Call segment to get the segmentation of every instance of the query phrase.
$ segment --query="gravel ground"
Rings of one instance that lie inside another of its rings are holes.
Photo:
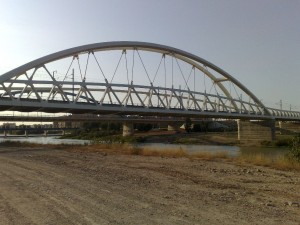
[[[223,160],[214,161],[194,160],[183,158],[168,158],[113,154],[102,152],[86,152],[82,150],[70,150],[42,148],[0,147],[0,224],[69,224],[171,224],[252,224],[291,224],[300,225],[300,173],[283,171],[249,165],[237,165],[236,163]]]

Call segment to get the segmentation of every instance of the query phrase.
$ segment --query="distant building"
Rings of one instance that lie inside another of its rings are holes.
[[[53,124],[33,124],[29,126],[32,128],[52,128],[53,126]]]
[[[53,127],[56,128],[82,128],[86,118],[88,118],[96,115],[90,114],[73,114],[75,115],[70,115],[66,117],[64,116],[61,118],[65,118],[65,121],[63,121],[53,122]],[[76,121],[77,120],[79,121]]]
[[[61,121],[59,122],[53,122],[53,127],[56,128],[81,128],[83,127],[83,123],[85,122],[69,121]]]
[[[16,123],[3,123],[2,126],[2,128],[11,129],[15,129],[16,127]]]

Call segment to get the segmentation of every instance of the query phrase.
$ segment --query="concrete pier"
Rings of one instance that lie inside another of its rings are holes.
[[[300,133],[300,122],[283,121],[279,121],[278,124],[279,129],[281,134],[298,133]]]
[[[128,122],[124,122],[123,125],[123,134],[124,138],[126,136],[132,136],[134,133],[134,128],[133,123]]]
[[[269,141],[275,140],[275,120],[254,121],[237,119],[238,131],[238,140],[244,142],[250,141],[254,142]]]
[[[167,130],[170,131],[179,131],[180,127],[180,124],[174,123],[170,124],[168,124],[168,126]]]

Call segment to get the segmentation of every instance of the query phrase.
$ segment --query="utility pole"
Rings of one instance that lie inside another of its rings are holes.
[[[57,70],[56,70],[54,71],[53,72],[53,77],[55,80],[55,73],[57,73]]]
[[[72,101],[74,104],[74,67],[72,70]]]
[[[280,108],[282,111],[282,101],[281,99],[279,103],[280,104]]]

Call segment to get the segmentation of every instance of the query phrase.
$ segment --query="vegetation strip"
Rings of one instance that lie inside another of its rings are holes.
[[[281,170],[295,170],[300,171],[300,136],[296,136],[292,141],[291,147],[287,154],[281,157],[275,158],[272,159],[260,153],[254,153],[251,155],[246,155],[235,157],[230,157],[227,152],[199,152],[191,154],[184,150],[180,148],[177,150],[170,149],[160,150],[153,148],[145,147],[147,148],[138,147],[133,145],[125,144],[114,144],[110,143],[100,144],[93,144],[84,146],[80,145],[68,145],[64,144],[54,145],[49,144],[45,145],[26,142],[22,142],[22,147],[45,147],[53,149],[57,149],[69,151],[81,151],[94,153],[111,154],[116,154],[137,155],[141,156],[164,157],[171,157],[175,158],[184,157],[193,160],[199,159],[204,160],[226,160],[238,163],[239,164],[243,164],[247,163],[256,165],[269,167]],[[0,146],[19,147],[21,142],[6,141],[1,143],[0,142]]]

